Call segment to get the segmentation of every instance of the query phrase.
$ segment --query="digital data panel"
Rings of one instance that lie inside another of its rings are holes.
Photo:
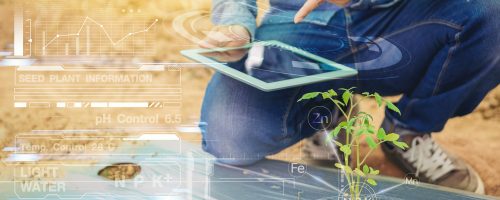
[[[405,65],[419,59],[410,55],[412,49],[399,48],[408,40],[396,42],[391,38],[368,35],[354,36],[349,23],[356,22],[361,11],[335,6],[328,1],[300,24],[295,24],[294,16],[304,2],[256,0],[0,0],[0,189],[0,199],[47,200],[147,199],[152,200],[240,200],[272,199],[276,200],[385,199],[486,199],[490,197],[428,184],[418,178],[418,173],[405,173],[390,162],[378,148],[384,141],[405,147],[398,134],[378,129],[384,118],[384,106],[396,113],[399,106],[391,103],[396,97],[385,99],[376,92],[354,94],[355,87],[324,88],[338,86],[336,81],[357,84],[375,91],[375,83],[363,84],[365,70],[376,70],[376,81],[389,81],[391,89],[399,85],[390,81],[401,77],[387,67],[394,65]],[[310,76],[347,70],[352,74],[310,82]],[[437,142],[484,145],[479,141],[448,139],[446,135]],[[265,91],[249,83],[277,83],[276,91]],[[487,194],[498,194],[493,175],[487,183]],[[498,123],[488,121],[484,130],[498,130]],[[289,86],[280,81],[300,79],[305,82]],[[470,131],[463,126],[468,119],[451,124]],[[348,133],[356,136],[357,140],[340,136]],[[495,101],[485,106],[496,110]],[[453,55],[458,45],[444,55]],[[488,168],[480,175],[496,172]],[[477,167],[479,160],[469,157]],[[440,26],[455,26],[439,21]],[[494,140],[482,135],[478,139]],[[495,121],[495,110],[489,116]],[[381,11],[390,7],[375,7]],[[420,102],[412,99],[409,104]]]

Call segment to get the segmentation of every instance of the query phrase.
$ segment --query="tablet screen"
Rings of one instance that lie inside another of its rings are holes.
[[[210,52],[200,54],[202,55],[244,73],[267,83],[271,83],[281,81],[330,72],[340,70],[333,66],[312,59],[296,53],[291,50],[275,45],[254,44],[252,47],[231,50]]]

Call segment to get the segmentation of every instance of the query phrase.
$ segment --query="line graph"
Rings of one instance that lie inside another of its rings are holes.
[[[80,17],[80,20],[75,19],[71,20],[64,19],[47,21],[41,20],[34,24],[34,35],[33,42],[35,52],[33,54],[37,56],[92,56],[115,55],[143,55],[145,56],[154,54],[154,31],[159,21],[158,19],[144,19],[133,17],[111,19],[104,17],[100,20],[89,16]]]
[[[24,19],[23,30],[23,50],[25,55],[37,58],[46,57],[49,61],[51,57],[60,57],[79,56],[78,60],[87,57],[128,56],[150,57],[157,55],[159,31],[163,30],[162,19],[154,15],[147,9],[139,5],[125,8],[117,1],[104,1],[99,4],[89,3],[88,0],[76,1],[32,0],[23,0],[23,13]]]
[[[115,46],[121,42],[129,37],[136,35],[136,34],[148,32],[158,21],[158,19],[155,19],[153,23],[150,26],[143,30],[134,32],[131,32],[127,34],[120,39],[115,42],[104,27],[104,26],[93,19],[87,16],[81,26],[78,32],[77,33],[67,34],[57,34],[55,37],[42,47],[42,49],[46,49],[50,44],[56,40],[61,37],[77,36],[81,36],[80,35],[87,22],[88,21],[89,21],[99,26],[105,34],[111,43]]]

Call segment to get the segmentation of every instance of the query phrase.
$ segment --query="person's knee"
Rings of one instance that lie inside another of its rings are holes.
[[[287,100],[290,98],[288,93],[264,93],[252,87],[225,76],[215,75],[210,84],[207,90],[202,109],[200,127],[203,136],[202,143],[203,149],[217,158],[220,162],[233,165],[247,165],[252,164],[264,158],[268,155],[275,153],[296,141],[296,135],[290,134],[285,134],[283,130],[283,117],[289,108],[276,101],[264,100],[267,99],[282,99]]]
[[[202,141],[202,146],[203,150],[217,158],[217,161],[224,164],[239,166],[250,165],[264,158],[268,155],[267,149],[268,146],[264,145],[259,139],[260,138],[259,133],[253,131],[253,129],[245,129],[246,125],[240,124],[234,121],[221,119],[219,115],[219,117],[213,115],[211,116],[216,118],[207,119],[211,117],[206,115],[206,118],[209,123],[200,124],[200,128],[203,136]]]
[[[245,166],[253,164],[265,158],[266,154],[264,153],[257,153],[252,149],[259,148],[258,145],[254,144],[251,146],[240,139],[236,138],[227,138],[223,140],[211,140],[206,137],[205,136],[202,142],[202,147],[204,151],[212,155],[216,158],[217,162],[230,165],[239,166]]]

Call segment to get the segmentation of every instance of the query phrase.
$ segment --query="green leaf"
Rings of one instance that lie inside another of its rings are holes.
[[[335,167],[339,168],[339,169],[343,170],[348,174],[352,173],[352,170],[349,166],[343,165],[339,163],[335,163]]]
[[[345,104],[338,100],[334,99],[333,102],[340,105],[345,106]]]
[[[385,101],[387,105],[387,108],[399,114],[400,116],[401,114],[401,113],[399,109],[391,102],[389,101]]]
[[[382,106],[382,98],[379,94],[375,92],[374,95],[376,101],[378,106],[380,106],[378,107]]]
[[[385,138],[386,134],[384,129],[383,128],[379,128],[378,132],[377,133],[377,137],[379,140],[383,140]]]
[[[368,118],[373,121],[373,117],[369,114],[365,112],[358,112],[358,114],[356,115],[363,116],[364,116]]]
[[[376,133],[375,132],[375,127],[368,124],[370,126],[367,127],[367,131],[372,134]]]
[[[344,168],[343,169],[347,172],[345,173],[349,174],[353,172],[351,168],[349,166],[345,165],[344,164]]]
[[[344,121],[340,122],[337,126],[344,127],[348,124],[347,123],[346,121]]]
[[[332,97],[331,96],[328,92],[322,92],[324,93],[320,93],[322,94],[322,98],[324,99],[328,99]]]
[[[349,127],[347,126],[343,128],[346,130],[346,134],[351,134],[352,130],[354,130],[353,127]]]
[[[337,126],[334,130],[332,130],[330,134],[334,137],[338,137],[337,136],[339,133],[342,127],[341,126]]]
[[[332,141],[336,144],[336,145],[340,147],[344,145],[343,144],[335,140]]]
[[[390,142],[394,141],[397,141],[399,139],[399,135],[395,133],[389,133],[391,134],[387,134],[384,138],[385,141],[392,141]]]
[[[369,167],[365,164],[363,166],[363,172],[366,174],[370,173],[370,171]]]
[[[366,132],[366,129],[359,129],[356,133],[357,136],[359,136],[365,132]]]
[[[406,142],[392,141],[393,144],[401,149],[405,150],[405,149],[409,148],[408,144],[404,143]]]
[[[374,175],[378,175],[379,174],[379,170],[375,170],[374,168],[370,167],[369,168],[370,173],[368,174]]]
[[[342,164],[338,163],[335,163],[335,167],[340,168],[338,169],[343,169],[344,168]]]
[[[350,145],[344,145],[340,147],[340,151],[341,151],[346,155],[344,156],[349,156],[351,153]]]
[[[363,92],[362,95],[366,96],[370,96],[370,93],[368,92]]]
[[[366,176],[364,175],[366,174],[362,172],[359,168],[355,168],[354,171],[356,174],[362,177]]]
[[[350,119],[347,123],[347,127],[352,127],[356,121],[357,119],[358,118],[354,118]]]
[[[375,186],[377,185],[377,182],[373,179],[369,178],[368,180],[367,178],[367,181],[370,185]]]
[[[351,119],[347,122],[346,123],[343,127],[346,131],[346,134],[351,134],[351,132],[353,129],[353,125],[355,122],[356,118],[353,118]]]
[[[338,95],[333,89],[329,89],[331,90],[328,90],[328,93],[332,96],[337,96]]]
[[[348,103],[351,96],[352,95],[349,90],[346,90],[342,95],[343,102],[347,105],[347,103]]]
[[[310,92],[312,93],[307,93],[302,96],[298,101],[299,102],[303,100],[307,100],[315,98],[321,93],[319,92]]]
[[[345,88],[341,88],[338,90],[346,91],[350,91],[356,88],[357,87],[352,87],[347,89]]]
[[[370,148],[370,149],[374,149],[378,146],[377,145],[373,139],[373,138],[369,136],[368,135],[365,139]]]

